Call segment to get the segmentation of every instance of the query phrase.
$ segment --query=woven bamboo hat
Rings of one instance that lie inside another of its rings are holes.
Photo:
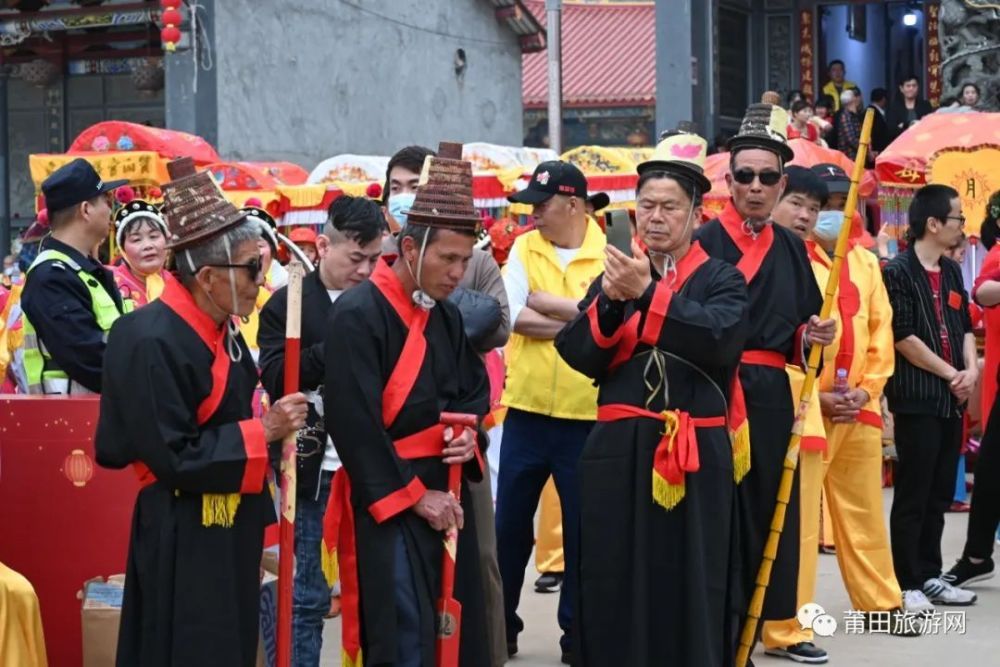
[[[429,156],[425,161],[420,185],[407,217],[407,222],[437,228],[479,234],[483,221],[474,207],[472,186],[473,178],[471,163],[462,159],[462,143],[441,142],[436,156]]]
[[[207,171],[197,172],[192,158],[186,157],[169,162],[167,166],[171,181],[163,186],[163,204],[160,211],[168,226],[168,249],[181,250],[209,240],[240,224],[247,216],[224,197],[217,183]]]

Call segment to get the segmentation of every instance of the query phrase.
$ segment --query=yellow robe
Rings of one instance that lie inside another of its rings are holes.
[[[814,383],[813,393],[805,419],[800,447],[798,467],[800,490],[800,549],[797,588],[797,607],[814,601],[819,542],[820,516],[820,496],[823,483],[824,464],[822,451],[827,445],[823,418],[821,414],[817,388]],[[766,648],[786,647],[799,642],[812,641],[813,635],[812,630],[805,629],[794,619],[764,622],[761,638]],[[786,370],[789,377],[793,402],[798,402],[806,375],[800,367],[787,365]],[[780,581],[771,585],[781,585]]]
[[[536,541],[536,567],[539,573],[561,573],[565,571],[564,554],[562,540],[562,518],[560,501],[553,478],[550,477],[543,489],[540,502],[540,513]]]
[[[43,633],[38,599],[32,586],[23,576],[0,563],[0,667],[46,667],[48,663]]]
[[[837,550],[836,556],[853,608],[860,611],[885,611],[901,606],[901,592],[894,573],[882,502],[881,393],[894,368],[894,344],[891,326],[892,312],[877,260],[873,254],[859,246],[853,246],[845,258],[851,282],[858,291],[858,311],[850,320],[853,341],[848,378],[850,388],[863,388],[871,398],[857,421],[849,424],[835,424],[827,419],[823,419],[827,442],[821,479]],[[807,511],[819,521],[819,488],[807,489],[806,470],[802,460],[803,538],[799,580],[799,604],[811,603],[815,587],[818,532],[810,544],[805,543]],[[835,301],[832,316],[838,324],[835,342],[824,349],[824,367],[818,379],[819,392],[832,392],[840,352],[844,340],[844,325],[839,301]],[[787,646],[802,641],[812,641],[811,631],[801,629],[795,619],[765,624],[763,639],[767,647]],[[825,288],[829,275],[829,257],[821,248],[813,247],[810,253],[814,274],[821,288]]]

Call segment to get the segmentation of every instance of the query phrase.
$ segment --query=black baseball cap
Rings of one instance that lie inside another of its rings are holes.
[[[840,166],[830,163],[822,163],[812,166],[811,171],[821,179],[825,183],[830,194],[837,194],[841,193],[846,194],[850,188],[850,178]]]
[[[127,179],[104,182],[89,162],[82,158],[77,158],[59,168],[45,179],[42,184],[42,190],[49,213],[66,209],[85,201],[90,200],[106,192],[111,191],[128,183]]]
[[[508,196],[508,200],[515,203],[529,204],[533,205],[543,203],[555,195],[576,196],[586,200],[588,195],[587,190],[587,180],[580,169],[569,163],[562,161],[547,161],[539,164],[536,168],[527,187],[520,191]]]

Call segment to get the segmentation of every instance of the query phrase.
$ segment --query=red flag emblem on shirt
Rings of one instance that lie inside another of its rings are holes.
[[[960,294],[953,290],[949,291],[948,300],[948,305],[953,309],[958,311],[961,307],[962,303],[962,299]]]

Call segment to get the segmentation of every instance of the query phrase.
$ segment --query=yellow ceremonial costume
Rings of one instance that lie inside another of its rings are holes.
[[[832,317],[837,321],[837,336],[833,344],[824,349],[824,367],[818,379],[821,393],[833,391],[836,368],[848,368],[848,386],[865,390],[871,399],[854,423],[835,424],[826,418],[827,450],[824,458],[826,470],[824,487],[840,570],[854,610],[881,611],[897,608],[901,603],[901,591],[895,576],[883,510],[882,481],[882,414],[880,401],[884,386],[894,369],[894,343],[892,329],[892,312],[876,256],[859,246],[852,246],[846,256]],[[819,246],[809,250],[814,272],[820,285],[825,285],[829,275],[830,258]],[[849,282],[856,294],[840,294]],[[852,315],[844,312],[845,307],[857,311]]]
[[[823,485],[824,463],[824,451],[827,445],[817,388],[815,384],[805,421],[800,446],[798,469],[800,489],[800,549],[797,588],[797,608],[814,601],[818,555],[820,523],[820,498]],[[813,641],[813,631],[802,628],[796,618],[783,620],[764,622],[761,637],[764,648],[782,648],[801,642]],[[789,379],[793,401],[798,401],[805,378],[805,372],[798,366],[787,365],[786,369]]]
[[[554,482],[551,476],[543,489],[540,502],[540,512],[536,540],[536,567],[539,573],[561,573],[565,571],[564,555],[562,541],[562,517],[560,501]]]
[[[818,378],[819,392],[832,392],[837,368],[848,368],[848,386],[865,390],[871,399],[854,423],[837,423],[823,418],[826,446],[819,481],[816,485],[805,443],[800,454],[802,518],[802,532],[798,594],[800,605],[813,601],[819,538],[820,491],[822,487],[824,523],[832,530],[839,567],[854,610],[885,611],[901,606],[901,593],[894,571],[882,507],[882,426],[880,402],[883,387],[893,371],[894,351],[891,308],[875,255],[855,244],[849,248],[842,270],[841,282],[831,315],[837,323],[837,334],[833,344],[824,348],[823,370]],[[784,647],[812,639],[812,631],[802,630],[796,619],[765,623],[762,637],[767,648]],[[809,256],[819,286],[826,286],[832,260],[822,248],[808,241]],[[801,371],[797,382],[791,371],[793,395],[797,397],[802,381]],[[812,431],[807,417],[803,442]],[[812,404],[820,406],[815,396]]]
[[[23,576],[0,563],[0,667],[46,667],[48,663],[41,621],[38,599],[32,586]]]

